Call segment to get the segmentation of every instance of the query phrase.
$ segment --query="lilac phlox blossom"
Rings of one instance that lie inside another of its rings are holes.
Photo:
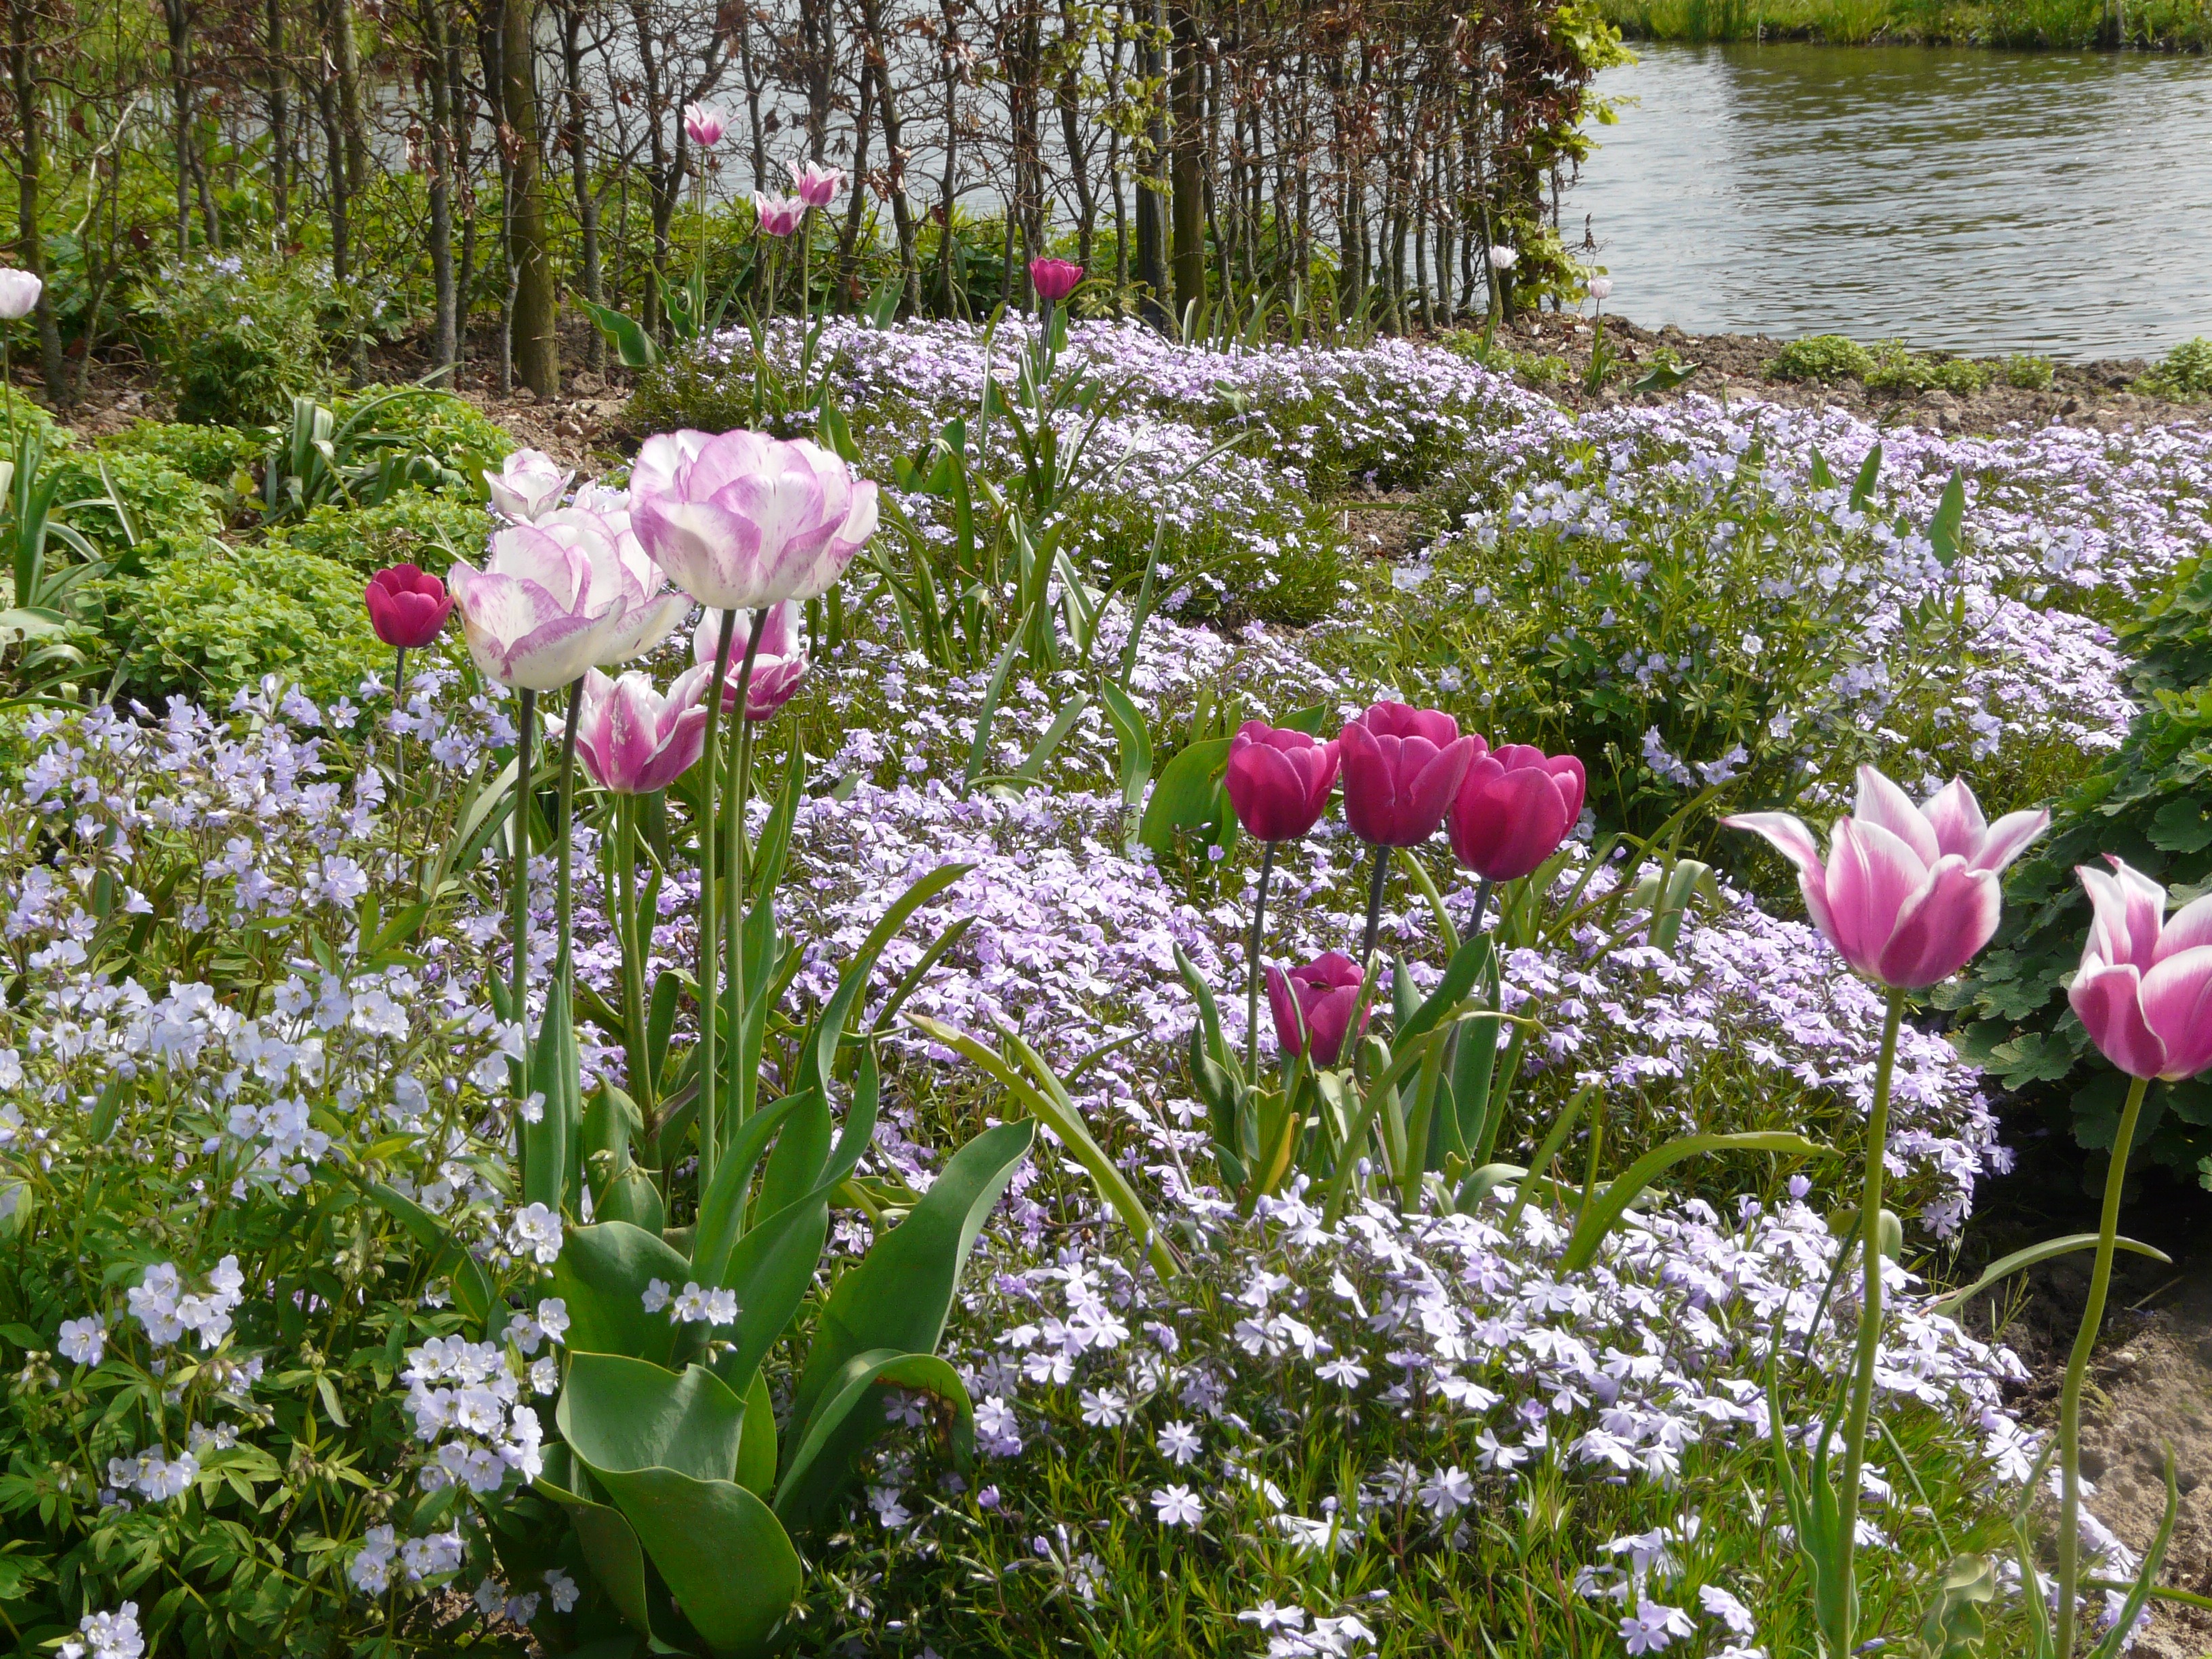
[[[1162,1527],[1198,1528],[1202,1519],[1204,1505],[1190,1487],[1177,1484],[1153,1490],[1150,1497]]]
[[[174,1263],[162,1262],[148,1268],[139,1285],[126,1292],[126,1304],[156,1347],[177,1343],[187,1330],[198,1334],[202,1349],[214,1349],[231,1330],[231,1313],[243,1300],[244,1279],[236,1255],[226,1255],[209,1275],[209,1288],[204,1292],[189,1292]]]
[[[126,1601],[112,1612],[97,1611],[85,1614],[80,1623],[77,1638],[64,1641],[57,1650],[60,1659],[141,1659],[145,1651],[145,1638],[138,1623],[137,1602]]]
[[[1641,1600],[1635,1613],[1621,1618],[1618,1630],[1629,1654],[1638,1656],[1662,1651],[1677,1639],[1694,1636],[1695,1626],[1682,1609]]]
[[[1723,1586],[1708,1584],[1700,1587],[1698,1593],[1700,1605],[1705,1615],[1717,1620],[1733,1635],[1748,1637],[1755,1632],[1755,1619],[1750,1609],[1736,1596]]]

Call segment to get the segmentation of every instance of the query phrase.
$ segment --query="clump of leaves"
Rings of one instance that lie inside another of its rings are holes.
[[[2050,389],[2055,375],[2055,365],[2051,359],[2027,354],[2015,353],[2008,356],[2004,364],[2003,377],[2007,385],[2018,389],[2039,391]]]
[[[1887,341],[1876,345],[1873,368],[1862,377],[1869,391],[1911,395],[1936,389],[1959,396],[1972,396],[1984,388],[1994,377],[1995,370],[1969,359],[1941,358],[1912,352],[1900,341]]]
[[[2178,401],[2193,400],[2212,395],[2212,337],[2198,337],[2173,347],[2149,373],[2136,380],[2130,388],[2138,393]]]
[[[1876,358],[1867,348],[1841,334],[1827,334],[1808,337],[1790,343],[1765,366],[1768,377],[1774,380],[1829,384],[1849,380],[1864,380],[1875,368]]]

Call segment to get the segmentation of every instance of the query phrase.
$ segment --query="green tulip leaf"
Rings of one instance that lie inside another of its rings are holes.
[[[736,1473],[737,1483],[765,1500],[772,1494],[778,1468],[778,1439],[772,1399],[763,1374],[757,1366],[752,1371],[745,1398],[745,1412]]]
[[[756,1205],[756,1213],[769,1216],[809,1194],[817,1185],[830,1148],[833,1127],[830,1113],[818,1090],[810,1089],[791,1098],[796,1102],[766,1165]]]
[[[643,1550],[637,1535],[618,1509],[579,1496],[555,1476],[555,1456],[549,1453],[547,1474],[535,1483],[538,1489],[567,1511],[586,1560],[622,1616],[659,1648],[654,1629]]]
[[[565,975],[555,975],[544,1015],[530,1054],[529,1091],[543,1098],[538,1121],[519,1125],[523,1166],[523,1203],[540,1202],[556,1211],[572,1207],[579,1177],[578,1159],[581,1094],[580,1067]]]
[[[1577,1272],[1589,1267],[1606,1236],[1652,1182],[1668,1167],[1683,1159],[1711,1152],[1734,1151],[1778,1152],[1807,1158],[1834,1157],[1833,1150],[1789,1132],[1762,1131],[1736,1133],[1707,1133],[1677,1138],[1645,1154],[1595,1197],[1577,1224],[1562,1258],[1561,1271]]]
[[[675,1356],[679,1331],[665,1312],[647,1312],[643,1301],[649,1281],[657,1278],[674,1287],[696,1276],[689,1261],[660,1237],[622,1220],[568,1229],[562,1249],[553,1267],[554,1294],[565,1299],[571,1322],[566,1341],[576,1353],[623,1356],[665,1364]]]
[[[1148,797],[1138,829],[1138,841],[1158,854],[1165,854],[1173,846],[1176,831],[1218,823],[1220,817],[1218,781],[1225,766],[1232,738],[1227,737],[1188,743],[1167,763]]]
[[[731,1250],[743,1232],[745,1198],[754,1172],[770,1137],[802,1100],[799,1095],[789,1095],[758,1110],[740,1126],[722,1151],[711,1182],[700,1204],[691,1259],[691,1274],[704,1285],[720,1282]]]
[[[775,1510],[790,1526],[803,1528],[817,1524],[829,1515],[857,1456],[888,1425],[884,1406],[886,1389],[893,1386],[935,1395],[953,1407],[953,1449],[957,1462],[964,1468],[972,1458],[974,1440],[973,1407],[964,1386],[949,1363],[933,1354],[872,1350],[852,1357],[833,1379],[775,1492]]]

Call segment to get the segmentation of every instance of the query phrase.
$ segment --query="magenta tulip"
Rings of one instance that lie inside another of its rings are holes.
[[[811,161],[803,166],[795,162],[789,164],[794,194],[807,207],[827,209],[845,187],[845,175],[842,171]]]
[[[855,476],[842,459],[808,440],[781,441],[758,432],[738,430],[715,436],[691,430],[648,438],[631,470],[632,522],[647,550],[674,582],[702,605],[721,610],[751,610],[785,600],[817,598],[832,586],[877,526],[877,485]]]
[[[1224,782],[1231,803],[1243,828],[1257,840],[1270,842],[1298,840],[1311,830],[1325,811],[1339,772],[1339,744],[1334,741],[1323,742],[1302,731],[1271,727],[1261,720],[1245,720],[1231,740]]]
[[[1796,865],[1808,911],[1821,932],[1856,970],[1891,988],[1920,989],[1961,969],[1994,935],[2000,911],[2000,874],[2049,825],[2048,811],[2015,812],[1989,825],[1967,785],[1957,779],[1919,807],[1877,769],[1863,766],[1855,813],[1837,820],[1825,865],[1810,830],[1792,814],[1754,813],[1723,818],[1723,824],[1761,835]]]
[[[377,570],[365,588],[364,599],[374,631],[380,641],[400,650],[420,649],[437,639],[456,603],[440,579],[410,562]]]
[[[1530,745],[1508,744],[1478,756],[1469,768],[1448,812],[1448,834],[1456,860],[1487,882],[1511,881],[1529,875],[1551,856],[1581,816],[1587,781],[1582,763],[1572,755],[1549,757]]]
[[[1031,260],[1029,269],[1033,287],[1040,301],[1048,304],[1056,304],[1066,300],[1083,279],[1085,267],[1076,263],[1053,258],[1041,258]]]
[[[2083,866],[2076,871],[2093,902],[2094,917],[2079,969],[2069,988],[2069,1000],[2100,1050],[2119,1069],[2138,1079],[2185,1079],[2212,1066],[2212,893],[2198,897],[2167,918],[2166,888],[2109,854],[2112,874]]]
[[[799,228],[808,204],[799,197],[775,197],[756,191],[753,199],[759,229],[764,234],[777,238],[787,237]]]
[[[1340,1056],[1360,995],[1363,976],[1360,968],[1340,952],[1331,951],[1301,967],[1287,971],[1271,967],[1267,971],[1268,996],[1279,1046],[1285,1054],[1294,1056],[1309,1053],[1316,1066],[1332,1066]]]
[[[693,103],[685,106],[684,115],[684,131],[693,144],[702,149],[711,149],[719,143],[726,131],[726,122],[720,113],[702,104]]]
[[[1400,702],[1379,702],[1345,727],[1339,739],[1346,818],[1355,833],[1369,843],[1386,847],[1413,847],[1428,839],[1440,826],[1472,763],[1487,747],[1480,736],[1460,736],[1453,717],[1438,710],[1419,710]]]
[[[675,681],[665,696],[657,693],[646,676],[635,670],[612,680],[595,668],[586,674],[578,721],[577,752],[588,775],[602,787],[621,794],[644,794],[665,788],[697,762],[702,753],[707,712],[703,697],[713,672],[709,666],[691,669]]]
[[[811,665],[800,629],[801,606],[795,601],[785,601],[769,609],[746,691],[746,719],[757,723],[769,720],[796,693]],[[718,648],[723,612],[708,608],[693,635],[694,660],[710,674]],[[735,710],[742,664],[733,657],[725,676],[721,709],[726,714]],[[733,641],[750,637],[751,617],[740,611],[732,631]]]

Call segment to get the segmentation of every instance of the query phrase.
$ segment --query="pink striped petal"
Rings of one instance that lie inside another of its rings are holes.
[[[1976,798],[1963,779],[1954,778],[1919,810],[1933,831],[1941,854],[1958,855],[1972,862],[1981,847],[1987,831],[1987,822]]]
[[[1847,816],[1836,824],[1824,886],[1832,927],[1832,939],[1851,966],[1871,977],[1882,979],[1881,959],[1905,908],[1928,879],[1927,868],[1906,842],[1879,824]]]
[[[1977,851],[1970,858],[1975,868],[2002,872],[2049,826],[2051,816],[2047,810],[2010,813],[1999,819],[1987,832]]]
[[[2001,904],[2001,888],[1994,873],[1972,869],[1960,855],[1949,854],[1939,860],[1924,884],[1907,902],[1899,913],[1894,932],[1881,953],[1880,978],[1887,985],[1918,989],[1946,979],[1965,966],[1986,945],[1996,929]]]
[[[1863,824],[1873,824],[1890,832],[1910,848],[1923,867],[1933,866],[1944,852],[1931,823],[1899,787],[1869,764],[1858,769],[1858,794],[1852,817]]]
[[[2160,1038],[2166,1049],[2165,1062],[2157,1074],[2172,1081],[2186,1079],[2212,1066],[2212,945],[2188,948],[2161,961],[2142,977],[2140,996],[2142,1019]]]
[[[2117,1067],[2134,1077],[2158,1077],[2166,1067],[2166,1045],[2145,1022],[2140,1000],[2142,977],[2132,965],[2086,967],[2076,975],[2069,990],[2069,1001],[2097,1047]]]

